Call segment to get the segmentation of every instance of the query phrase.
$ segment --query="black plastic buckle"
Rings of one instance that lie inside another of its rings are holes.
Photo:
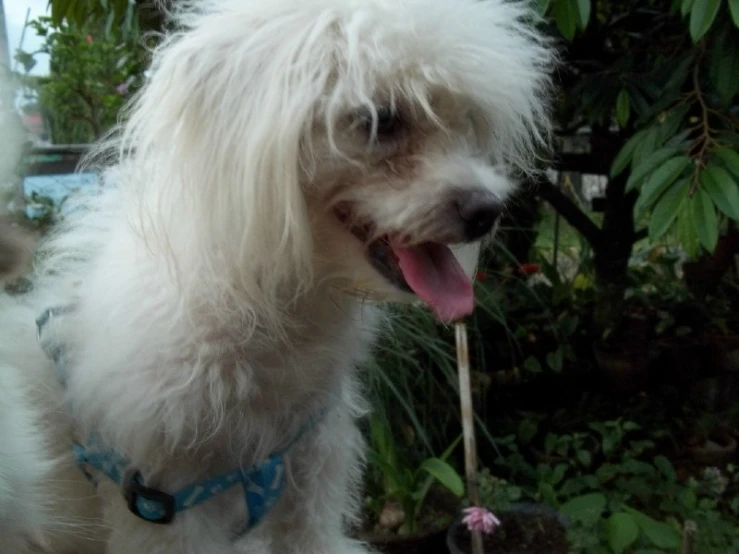
[[[122,484],[122,490],[129,510],[135,515],[141,519],[148,522],[160,524],[169,524],[173,520],[175,513],[175,500],[173,496],[161,491],[147,487],[141,484],[141,476],[138,470],[134,470],[124,473]],[[150,519],[144,516],[139,510],[137,502],[139,497],[159,504],[164,510],[164,514],[161,518],[155,519]]]

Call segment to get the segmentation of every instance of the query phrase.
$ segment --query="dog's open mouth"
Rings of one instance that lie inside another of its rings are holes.
[[[429,306],[438,319],[447,322],[458,320],[472,312],[474,305],[474,294],[471,280],[465,273],[448,245],[436,242],[426,242],[411,246],[402,245],[401,241],[389,235],[384,235],[372,240],[374,234],[372,225],[366,224],[359,225],[352,223],[350,213],[345,210],[336,210],[337,216],[360,241],[366,245],[368,258],[373,267],[391,283],[402,290],[413,293]]]

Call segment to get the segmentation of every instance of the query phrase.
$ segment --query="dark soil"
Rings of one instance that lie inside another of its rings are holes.
[[[448,549],[446,545],[446,539],[447,529],[417,537],[395,537],[387,542],[375,542],[371,543],[373,548],[378,552],[384,554],[448,554]]]
[[[493,534],[484,536],[484,549],[486,553],[527,554],[568,554],[569,550],[566,529],[556,520],[548,516],[527,515],[512,513],[508,514],[502,513],[499,517],[502,523]],[[459,548],[465,553],[471,553],[471,536],[461,525],[457,530],[456,541]]]

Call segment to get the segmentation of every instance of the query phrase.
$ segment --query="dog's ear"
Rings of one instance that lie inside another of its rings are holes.
[[[135,152],[132,167],[145,169],[134,181],[144,184],[142,198],[156,209],[155,217],[147,218],[154,224],[163,219],[168,249],[178,257],[198,257],[198,269],[249,296],[256,309],[269,310],[286,292],[295,296],[310,283],[312,263],[312,239],[301,183],[300,146],[311,131],[315,110],[333,71],[329,40],[324,39],[330,22],[301,21],[271,17],[260,26],[259,19],[241,14],[242,22],[218,13],[199,18],[195,26],[168,40],[155,53],[149,82],[132,108],[130,122],[123,131],[123,148]]]

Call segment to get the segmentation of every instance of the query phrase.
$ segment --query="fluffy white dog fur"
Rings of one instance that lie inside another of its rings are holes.
[[[155,51],[150,79],[112,144],[118,152],[100,195],[86,202],[43,246],[31,296],[0,300],[0,552],[130,553],[360,554],[368,548],[348,537],[347,525],[357,522],[363,443],[355,421],[364,411],[356,371],[366,357],[382,317],[375,300],[407,302],[416,298],[392,284],[371,265],[366,245],[346,226],[360,221],[374,238],[386,234],[410,246],[430,241],[461,243],[449,210],[450,198],[476,191],[504,199],[512,186],[507,171],[527,168],[546,133],[546,99],[552,56],[546,44],[530,27],[531,11],[519,2],[496,0],[209,0],[191,3],[174,14],[176,27]],[[94,429],[107,445],[130,458],[149,484],[167,492],[232,469],[257,463],[291,440],[312,414],[325,405],[332,406],[326,418],[289,452],[287,490],[264,522],[236,542],[232,535],[244,519],[243,491],[239,486],[177,516],[170,526],[139,520],[126,509],[119,490],[103,476],[96,492],[73,465],[70,441]],[[50,363],[37,344],[34,320],[45,308],[75,302],[77,311],[51,323],[70,353],[67,390],[61,389]],[[453,247],[470,275],[475,267],[478,245],[470,243]]]

